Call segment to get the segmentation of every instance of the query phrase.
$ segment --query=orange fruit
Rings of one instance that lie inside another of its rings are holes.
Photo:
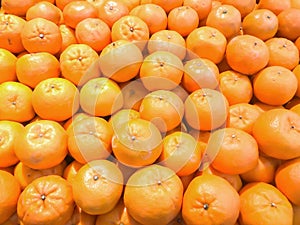
[[[253,83],[253,91],[256,98],[260,101],[267,104],[272,105],[282,105],[286,103],[292,99],[295,94],[297,90],[297,79],[294,73],[284,67],[280,66],[269,66],[260,71],[254,78]]]
[[[98,13],[98,17],[103,21],[111,28],[114,23],[119,19],[124,16],[129,14],[129,10],[127,5],[123,2],[122,1],[110,0],[106,0],[100,5],[102,6],[97,7]]]
[[[51,224],[64,225],[71,218],[74,208],[74,204],[72,192],[72,188],[71,184],[61,177],[57,175],[50,175],[42,177],[36,179],[25,188],[21,194],[18,200],[17,211],[18,216],[22,224]]]
[[[19,122],[23,122],[31,120],[35,115],[32,105],[32,90],[27,86],[21,83],[14,81],[8,81],[0,84],[0,120],[10,120]]]
[[[33,91],[32,98],[32,104],[35,111],[37,115],[41,117],[42,119],[46,119],[58,121],[64,121],[70,118],[76,113],[79,108],[79,92],[74,84],[70,81],[66,79],[62,78],[49,78],[42,81],[37,85]]]
[[[153,34],[159,31],[164,30],[167,28],[168,20],[167,14],[161,6],[154,4],[151,3],[147,4],[142,4],[135,7],[131,10],[129,14],[132,15],[136,16],[142,19],[148,26],[150,34]]]
[[[276,186],[292,203],[296,205],[300,205],[300,196],[298,190],[300,180],[297,174],[299,174],[300,166],[300,158],[297,158],[286,162],[284,162],[280,165],[276,171],[275,180]]]
[[[279,25],[277,34],[279,37],[283,37],[287,38],[292,41],[296,40],[300,35],[299,23],[298,23],[300,20],[300,9],[290,8],[283,10],[278,16]]]
[[[62,163],[58,164],[59,165],[47,169],[39,170],[33,169],[25,165],[21,162],[20,162],[15,166],[14,173],[14,177],[16,178],[20,185],[22,190],[26,188],[31,182],[40,177],[50,175],[55,175],[62,176],[63,174],[64,169],[66,166],[66,161],[62,161]]]
[[[243,33],[245,34],[252,35],[264,41],[275,36],[278,29],[278,19],[276,15],[271,11],[267,9],[258,9],[254,10],[244,17],[242,24]]]
[[[265,225],[277,224],[279,225],[292,224],[293,216],[293,211],[292,206],[286,197],[275,187],[273,185],[262,182],[255,182],[244,186],[240,193],[240,211],[239,224],[256,224],[261,223]]]
[[[230,40],[227,45],[226,50],[226,57],[228,64],[232,69],[236,71],[247,75],[251,75],[256,73],[260,70],[267,66],[269,59],[269,51],[267,45],[260,39],[254,36],[250,35],[238,35]],[[247,61],[249,63],[244,63]]]
[[[228,102],[225,97],[221,92],[212,89],[202,88],[204,89],[199,89],[193,92],[189,95],[184,103],[185,107],[185,113],[184,117],[188,125],[195,129],[203,131],[207,131],[214,130],[224,125],[227,119],[229,108]]]
[[[222,5],[211,10],[207,17],[206,22],[206,26],[214,27],[215,28],[222,32],[224,36],[228,39],[229,39],[239,34],[241,25],[242,23],[241,14],[239,10],[233,6],[231,5],[222,4]]]
[[[270,56],[268,66],[282,66],[290,70],[294,69],[299,63],[299,51],[295,44],[291,41],[285,38],[271,38],[265,42],[269,50]]]
[[[176,31],[184,37],[188,36],[192,31],[198,27],[199,23],[199,19],[198,14],[196,10],[189,6],[178,6],[180,7],[173,8],[168,14],[168,29]]]
[[[211,132],[209,131],[201,131],[191,128],[190,128],[188,132],[190,134],[198,141],[200,142],[207,143],[211,134]]]
[[[60,75],[60,64],[57,58],[51,54],[47,52],[39,52],[35,53],[25,54],[19,57],[16,62],[16,73],[18,81],[34,89],[38,83],[46,79],[50,78],[59,77]]]
[[[218,80],[219,74],[219,70],[216,64],[215,64],[211,61],[207,59],[206,59],[197,58],[186,61],[184,65],[184,72],[181,85],[190,93],[200,88],[206,88],[215,89],[219,85]]]
[[[166,12],[167,13],[168,13],[173,9],[182,5],[183,4],[183,0],[141,0],[140,3],[140,4],[144,4],[151,3],[161,6]]]
[[[149,91],[153,91],[161,89],[164,90],[169,90],[173,89],[178,86],[181,81],[183,74],[183,64],[181,60],[174,54],[167,51],[155,51],[144,58],[144,60],[141,66],[139,75],[143,84]]]
[[[195,177],[191,182],[188,187],[184,194],[182,208],[182,215],[184,220],[186,224],[208,225],[219,224],[234,224],[237,220],[239,215],[239,211],[240,203],[239,196],[236,190],[224,179],[218,176],[209,174],[203,174],[203,175]],[[227,207],[229,201],[231,206]]]
[[[195,55],[199,56],[200,58],[204,58],[208,59],[217,64],[217,63],[221,62],[224,56],[226,48],[227,41],[225,36],[217,29],[212,27],[207,26],[203,26],[198,28],[197,28],[190,33],[187,37],[186,40],[186,44],[187,48],[192,56]]]
[[[60,50],[58,54],[60,55],[68,46],[72,44],[76,44],[78,43],[75,36],[75,30],[73,28],[66,26],[68,25],[62,24],[58,26],[60,27],[59,28],[61,33],[62,39],[62,45]]]
[[[96,18],[98,17],[98,13],[96,8],[94,5],[87,1],[83,1],[75,0],[76,1],[71,1],[65,5],[63,9],[62,8],[63,12],[64,23],[68,26],[72,28],[75,28],[79,22],[87,18]]]
[[[299,116],[300,114],[300,104],[298,104],[289,109],[292,111],[298,114]]]
[[[14,144],[16,140],[17,135],[22,131],[23,127],[24,126],[20,123],[6,120],[1,120],[0,123],[0,167],[8,167],[16,164],[19,160],[15,154],[15,149]]]
[[[212,133],[208,142],[206,152],[209,152],[211,155],[214,151],[215,157],[213,160],[211,165],[216,169],[221,172],[229,174],[239,174],[247,172],[254,168],[257,164],[259,155],[258,149],[258,145],[255,139],[249,134],[239,129],[235,128],[224,128],[216,131]]]
[[[52,54],[58,53],[61,48],[62,38],[58,25],[46,19],[38,17],[33,19],[29,21],[25,24],[21,33],[21,37],[23,45],[26,50],[31,53],[38,52],[48,52]]]
[[[78,172],[79,170],[84,164],[79,163],[79,162],[75,160],[73,161],[66,166],[63,172],[63,176],[62,177],[66,179],[68,182],[72,183],[74,178]]]
[[[286,160],[295,158],[300,156],[298,149],[299,149],[298,143],[297,141],[299,137],[298,127],[300,126],[300,118],[298,114],[289,110],[285,109],[272,109],[265,112],[260,115],[254,124],[253,129],[253,135],[257,142],[259,147],[260,151],[267,155],[275,158],[280,159]]]
[[[300,219],[300,206],[293,205],[293,214],[294,212],[293,221],[293,225],[297,225],[299,223]]]
[[[72,183],[73,191],[73,195],[75,203],[85,212],[92,215],[97,215],[106,213],[112,210],[117,204],[121,196],[123,189],[123,177],[122,173],[117,166],[113,163],[107,160],[94,160],[85,165],[80,168],[78,172],[74,178]]]
[[[163,147],[162,152],[159,158],[159,164],[163,165],[171,169],[179,176],[187,176],[195,172],[199,167],[201,162],[202,156],[202,152],[201,145],[197,142],[195,138],[189,134],[181,131],[177,131],[166,136],[163,140]]]
[[[83,112],[78,112],[73,115],[73,116],[63,123],[63,126],[66,131],[70,130],[75,122],[76,121],[78,121],[89,117],[90,115],[87,114]]]
[[[15,153],[22,163],[27,166],[33,169],[46,169],[50,168],[59,164],[63,161],[67,154],[67,134],[62,126],[58,123],[54,121],[46,120],[37,120],[39,121],[32,122],[26,125],[22,130],[17,137],[15,144]]]
[[[126,15],[117,20],[112,26],[111,31],[111,35],[112,41],[123,40],[131,41],[136,41],[140,42],[140,47],[144,47],[145,43],[142,43],[149,39],[149,29],[146,22],[145,22],[140,18],[136,16],[130,15]]]
[[[112,149],[115,156],[117,160],[126,165],[133,167],[137,167],[149,165],[155,162],[158,158],[161,153],[162,149],[162,136],[159,130],[154,124],[149,121],[142,119],[138,118],[136,119],[132,119],[125,122],[116,130],[114,130],[114,134],[112,140]]]
[[[271,11],[275,14],[277,15],[281,12],[286,9],[289,9],[291,6],[291,1],[289,0],[284,0],[279,3],[273,0],[260,0],[257,6],[258,9],[267,9]]]
[[[0,64],[1,62],[0,72],[1,76],[0,77],[0,83],[2,83],[8,81],[15,81],[17,80],[16,71],[16,66],[17,58],[14,54],[7,50],[2,48],[0,48]]]
[[[123,97],[119,85],[114,81],[104,77],[100,77],[96,78],[90,80],[81,87],[80,94],[80,104],[83,111],[91,115],[96,116],[108,116],[116,112],[123,107]]]
[[[148,42],[147,47],[149,54],[151,54],[156,51],[167,51],[174,54],[180,58],[182,60],[185,58],[186,54],[186,45],[185,40],[178,32],[171,30],[161,30],[152,34]]]
[[[278,106],[270,105],[263,103],[257,100],[254,100],[253,105],[257,107],[258,107],[258,109],[262,112],[267,111],[273,109],[281,109],[285,108],[281,105]]]
[[[85,44],[71,44],[61,53],[59,61],[60,61],[61,75],[72,82],[76,85],[80,85],[81,86],[89,80],[89,79],[98,77],[101,73],[93,67],[93,64],[96,64],[97,59],[99,58],[98,53],[89,46]]]
[[[184,0],[183,5],[185,6],[189,6],[193,8],[197,12],[199,19],[200,20],[201,20],[205,19],[208,15],[212,8],[212,0]]]
[[[25,49],[22,43],[21,37],[21,33],[25,24],[26,24],[26,21],[20,17],[17,16],[12,14],[1,14],[0,17],[0,48],[3,48],[13,53],[19,53],[25,50]]]
[[[111,151],[111,139],[113,135],[113,130],[111,125],[107,121],[102,118],[98,117],[89,117],[79,120],[75,121],[71,128],[68,129],[68,147],[70,155],[77,161],[82,164],[84,164],[87,162],[98,159],[106,159],[110,155]]]
[[[111,41],[111,34],[109,26],[102,20],[97,18],[86,18],[81,21],[76,25],[75,32],[76,40],[79,42],[77,43],[86,44],[93,48],[95,51],[99,52],[108,45]],[[85,35],[88,33],[90,35]]]
[[[48,20],[53,22],[58,25],[61,21],[62,17],[62,11],[56,6],[54,4],[47,1],[40,1],[30,7],[26,12],[26,20],[28,21],[32,19],[40,17]]]
[[[9,14],[13,14],[21,17],[26,15],[26,11],[32,6],[34,5],[36,1],[34,0],[25,0],[27,1],[19,0],[3,0],[1,4],[2,7],[5,13]]]
[[[55,5],[62,10],[63,10],[66,5],[70,2],[75,1],[73,0],[55,0]]]
[[[158,90],[148,93],[144,98],[141,103],[139,111],[141,118],[147,120],[151,121],[161,132],[166,132],[171,130],[177,127],[181,123],[184,113],[184,104],[180,97],[171,91],[163,90]]]
[[[292,72],[294,73],[298,81],[298,85],[297,90],[295,94],[296,97],[300,97],[300,65],[297,65],[293,70]]]
[[[100,57],[98,61],[101,71],[104,76],[113,80],[117,82],[125,82],[130,80],[135,77],[138,73],[143,60],[143,55],[140,49],[134,44],[128,41],[124,40],[119,40],[111,43],[104,48],[100,54]]]
[[[18,182],[13,175],[8,172],[0,170],[0,177],[1,185],[0,187],[1,191],[0,212],[0,223],[2,224],[12,216],[16,210],[17,206],[18,199],[21,192],[21,190],[20,186]]]
[[[252,132],[253,126],[257,118],[261,115],[262,111],[256,106],[248,103],[236,103],[238,104],[234,104],[229,107],[229,127],[234,128],[240,129],[250,134],[252,134]]]
[[[77,205],[74,210],[73,214],[71,218],[65,225],[95,225],[95,221],[96,223],[97,216],[93,215],[91,215],[85,212],[80,208]]]
[[[120,110],[111,116],[108,122],[110,123],[113,129],[113,130],[117,130],[122,124],[127,122],[128,121],[132,119],[136,119],[140,118],[140,113],[137,111],[133,109],[122,109]]]
[[[122,2],[128,7],[129,11],[132,10],[132,9],[140,4],[140,0],[120,0],[120,2]]]
[[[221,3],[224,4],[232,5],[233,6],[239,10],[241,14],[242,18],[243,18],[255,9],[256,5],[256,1],[254,0],[246,0],[242,1],[234,0],[221,0]]]
[[[141,225],[141,224],[134,220],[129,214],[126,207],[125,206],[123,200],[121,199],[117,205],[109,212],[105,214],[98,215],[96,221],[95,225],[110,224],[114,224],[133,225]]]
[[[250,183],[251,182],[260,182],[271,183],[274,181],[275,175],[276,170],[279,164],[279,160],[269,157],[262,155],[259,156],[259,157],[257,166],[251,170],[245,173],[240,174],[241,178],[246,182]]]
[[[183,192],[183,186],[179,177],[169,168],[158,165],[150,165],[139,170],[131,175],[125,187],[124,194],[124,203],[129,214],[138,222],[146,225],[155,224],[167,224],[175,218],[181,209]]]

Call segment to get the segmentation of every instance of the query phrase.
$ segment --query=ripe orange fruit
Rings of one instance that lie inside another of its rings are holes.
[[[231,5],[238,9],[240,11],[242,18],[243,18],[255,9],[256,5],[256,1],[254,0],[246,0],[242,1],[232,0],[221,0],[221,3],[224,4]]]
[[[105,22],[100,19],[96,18],[86,18],[81,21],[76,25],[75,32],[76,40],[79,42],[77,43],[86,44],[93,48],[95,51],[99,52],[108,45],[111,41],[111,32],[109,27]],[[90,35],[85,35],[88,33]]]
[[[127,15],[122,17],[116,21],[113,25],[111,29],[111,35],[112,41],[123,40],[131,41],[136,41],[140,42],[140,47],[144,47],[145,43],[142,42],[149,40],[149,35],[150,35],[148,26],[147,25],[142,19],[136,16],[131,15]]]
[[[111,28],[114,23],[119,19],[124,16],[129,14],[129,10],[127,5],[123,2],[122,1],[110,0],[104,0],[102,4],[98,7],[97,8],[98,13],[98,17],[103,21]]]
[[[227,41],[225,36],[218,30],[215,28],[207,26],[203,26],[194,30],[187,36],[186,41],[186,45],[188,50],[190,50],[190,55],[196,55],[200,57],[200,58],[204,58],[208,59],[217,64],[217,63],[221,62],[224,56],[226,48]]]
[[[147,47],[149,54],[151,54],[156,51],[167,51],[177,56],[182,60],[185,58],[186,54],[186,45],[185,40],[178,32],[171,30],[161,30],[152,34],[148,42]]]
[[[173,9],[182,5],[183,4],[183,0],[141,0],[140,3],[140,4],[144,4],[151,3],[161,6],[166,12],[167,13],[168,13]]]
[[[62,45],[60,50],[58,54],[60,55],[68,46],[72,44],[76,44],[78,43],[75,36],[75,30],[73,28],[66,26],[68,25],[62,24],[58,26],[60,27],[59,28],[61,33],[62,39]]]
[[[161,30],[165,30],[167,28],[168,20],[167,14],[161,6],[154,4],[151,3],[147,4],[142,4],[135,7],[131,10],[129,14],[132,15],[136,16],[142,19],[148,26],[150,34],[153,34]]]
[[[59,77],[60,75],[60,64],[57,58],[51,54],[47,52],[36,52],[38,53],[25,54],[19,57],[16,62],[16,73],[18,81],[34,89],[38,83],[46,79],[50,78]]]
[[[94,5],[87,1],[83,1],[75,0],[76,1],[71,1],[65,5],[63,9],[62,8],[63,12],[64,23],[68,26],[72,28],[75,28],[79,22],[87,18],[96,18],[98,17],[98,13],[96,8]]]
[[[28,21],[32,19],[40,17],[48,20],[53,22],[58,25],[61,22],[62,18],[62,11],[56,6],[54,4],[47,1],[40,1],[30,7],[26,12],[26,20]]]
[[[137,111],[133,109],[122,109],[120,110],[111,116],[108,122],[110,123],[113,129],[113,130],[117,130],[122,124],[127,122],[128,121],[132,119],[135,119],[140,118],[140,113]]]
[[[273,109],[281,109],[285,108],[281,105],[277,106],[271,105],[266,104],[259,101],[254,98],[253,97],[254,102],[253,100],[253,105],[257,107],[258,107],[258,109],[262,112],[263,112]]]
[[[253,91],[256,98],[260,101],[267,104],[272,105],[282,105],[286,103],[292,99],[295,94],[297,90],[297,79],[294,73],[284,67],[280,66],[269,66],[260,71],[254,78],[253,83]]]
[[[5,13],[9,14],[13,14],[21,17],[26,15],[26,11],[37,2],[34,0],[25,0],[27,1],[19,0],[3,0],[1,4],[2,7]]]
[[[78,172],[74,178],[72,183],[74,200],[78,207],[79,207],[85,212],[92,215],[97,215],[106,213],[112,210],[117,204],[121,196],[123,189],[123,177],[122,173],[118,167],[113,163],[107,160],[95,160],[86,164],[80,168]]]
[[[240,211],[239,224],[256,224],[261,223],[265,225],[270,225],[274,224],[283,225],[289,224],[292,225],[293,215],[293,211],[291,203],[288,200],[277,188],[270,184],[262,182],[255,182],[244,186],[240,193],[240,200],[241,204],[240,207]]]
[[[289,110],[285,109],[272,109],[265,112],[260,115],[254,124],[253,129],[253,135],[257,142],[259,147],[260,151],[269,156],[279,159],[287,160],[288,159],[292,159],[300,156],[299,150],[299,146],[297,141],[299,137],[298,128],[300,125],[300,118],[298,114]]]
[[[168,14],[168,29],[176,31],[184,37],[188,36],[192,31],[198,27],[199,23],[199,19],[198,14],[196,10],[189,6],[178,6],[180,7],[173,8]]]
[[[167,51],[156,51],[145,57],[143,62],[141,66],[139,75],[143,84],[149,91],[153,91],[161,89],[164,90],[169,90],[173,89],[178,86],[181,81],[183,74],[183,64],[181,60],[174,54]]]
[[[95,78],[90,80],[81,87],[80,94],[80,104],[83,111],[91,115],[96,116],[107,116],[111,115],[121,109],[123,105],[123,98],[122,93],[118,84],[112,80],[108,78],[102,77],[98,77],[100,78]]]
[[[295,94],[295,97],[300,97],[300,65],[297,65],[293,70],[292,72],[294,73],[298,81],[298,85],[297,90]]]
[[[67,154],[67,134],[62,126],[58,122],[47,120],[37,120],[39,121],[32,122],[26,125],[22,130],[17,137],[15,144],[15,153],[22,163],[27,166],[33,169],[47,169],[57,165],[61,163],[64,159]]]
[[[255,139],[249,134],[239,129],[235,128],[224,128],[216,131],[212,133],[208,142],[206,152],[214,152],[215,156],[212,162],[212,166],[219,171],[224,173],[231,174],[239,174],[247,172],[254,168],[257,164],[259,155],[258,149],[258,145]]]
[[[63,174],[64,169],[66,166],[66,161],[62,161],[62,163],[61,163],[56,166],[46,169],[41,170],[33,169],[25,165],[21,162],[20,162],[15,166],[14,173],[14,177],[16,178],[20,185],[22,190],[24,189],[31,183],[36,179],[43,176],[54,175],[62,176]]]
[[[21,33],[26,22],[25,20],[20,17],[17,16],[12,14],[1,14],[0,17],[0,47],[5,49],[13,53],[19,53],[25,50],[25,49],[22,43],[21,37]]]
[[[31,53],[38,52],[48,52],[52,54],[58,53],[61,48],[62,38],[58,25],[50,21],[43,18],[38,17],[33,19],[29,21],[25,24],[21,33],[21,37],[23,45],[26,50]]]
[[[248,103],[236,103],[238,104],[234,104],[229,107],[229,127],[240,129],[250,134],[252,134],[252,132],[253,126],[257,118],[261,115],[262,111],[256,106]]]
[[[19,198],[17,208],[17,213],[20,220],[22,224],[50,224],[65,225],[67,221],[71,218],[74,208],[74,204],[72,192],[72,188],[71,184],[61,177],[57,175],[49,175],[43,177],[37,178],[24,189]]]
[[[224,95],[220,92],[212,89],[208,89],[204,88],[205,89],[199,89],[191,93],[187,98],[184,104],[185,106],[185,115],[184,117],[188,125],[195,129],[203,131],[210,131],[218,128],[225,124],[227,117],[229,109],[228,101],[226,99]]]
[[[1,76],[0,77],[0,83],[2,83],[8,81],[15,81],[17,80],[16,73],[16,66],[17,58],[14,54],[7,50],[2,48],[0,48],[0,64],[1,62],[0,72]]]
[[[1,184],[0,187],[1,191],[0,206],[0,223],[2,224],[12,216],[16,210],[17,206],[18,199],[21,192],[21,190],[20,186],[18,182],[13,175],[8,172],[0,170],[0,180]]]
[[[199,145],[194,137],[187,133],[181,131],[177,131],[166,136],[163,140],[163,147],[162,152],[159,158],[159,164],[167,167],[171,169],[179,176],[187,176],[194,173],[199,167],[201,162],[202,156],[202,151],[201,147],[205,145]]]
[[[111,43],[104,48],[100,54],[100,57],[98,61],[101,71],[104,76],[113,80],[117,82],[125,82],[130,80],[135,77],[138,73],[141,65],[143,61],[143,55],[140,49],[134,44],[128,41],[124,40],[119,40]]]
[[[66,5],[70,2],[75,1],[73,0],[55,0],[55,5],[62,10],[63,10]]]
[[[278,30],[278,36],[287,38],[292,41],[296,40],[300,35],[299,23],[298,23],[300,20],[300,9],[290,8],[288,8],[281,12],[278,16],[279,25]]]
[[[289,0],[284,0],[279,3],[273,0],[260,0],[258,5],[257,6],[258,9],[267,9],[271,11],[275,14],[277,15],[281,13],[283,10],[288,9],[291,7],[291,1]]]
[[[16,164],[19,160],[15,154],[15,149],[14,145],[16,140],[17,135],[22,131],[23,127],[24,126],[20,123],[6,120],[1,120],[0,123],[0,167],[8,167]]]
[[[73,161],[66,166],[63,172],[63,173],[62,177],[66,179],[68,182],[72,183],[74,178],[78,172],[79,170],[84,164],[79,163],[79,162],[75,160]]]
[[[123,199],[121,199],[117,205],[109,212],[105,214],[98,215],[96,221],[95,225],[110,224],[114,224],[133,225],[142,225],[139,223],[130,216],[124,204]]]
[[[271,157],[263,156],[265,155],[260,155],[259,157],[257,166],[253,169],[247,172],[240,175],[243,180],[244,181],[248,183],[253,182],[260,182],[271,183],[273,182],[275,177],[275,173],[280,161]]]
[[[251,75],[256,73],[267,65],[269,60],[269,52],[268,48],[264,42],[260,39],[254,36],[250,35],[238,35],[230,40],[227,45],[226,50],[226,57],[228,64],[232,69],[236,71],[247,75]],[[245,63],[246,60],[249,63]]]
[[[98,159],[106,159],[110,155],[111,151],[111,139],[113,135],[113,131],[112,127],[105,119],[98,117],[90,117],[79,120],[73,122],[72,127],[67,130],[68,134],[68,147],[70,155],[77,161],[82,164],[84,164],[87,162]]]
[[[42,81],[37,85],[33,91],[32,98],[32,104],[35,111],[37,115],[43,119],[47,119],[57,121],[64,121],[70,118],[76,113],[79,108],[79,92],[74,84],[70,81],[66,79],[62,78],[49,78]]]
[[[85,83],[90,79],[98,77],[101,74],[97,71],[94,71],[93,64],[96,64],[97,59],[99,58],[98,53],[89,46],[85,44],[71,44],[61,53],[59,61],[60,61],[61,75],[75,84],[81,86]]]
[[[144,98],[141,103],[139,111],[141,118],[152,122],[161,132],[166,132],[171,130],[177,127],[181,123],[184,113],[184,104],[180,98],[180,97],[171,91],[163,90],[158,90],[148,93]]]
[[[10,120],[19,122],[23,122],[31,120],[35,115],[32,105],[32,90],[27,86],[21,83],[14,81],[8,81],[0,84],[0,120]]]
[[[195,58],[196,59],[189,60],[185,62],[184,67],[184,72],[181,85],[185,88],[184,89],[191,93],[191,92],[195,91],[200,88],[205,88],[216,89],[219,84],[218,80],[219,74],[219,70],[216,64],[215,64],[211,61],[207,59]]]
[[[282,163],[276,171],[275,180],[276,186],[292,203],[296,205],[300,205],[300,196],[298,190],[300,180],[297,174],[299,174],[300,166],[300,158],[298,158]]]
[[[271,11],[267,9],[258,9],[254,10],[244,17],[242,24],[243,33],[245,34],[252,35],[259,38],[264,41],[275,36],[277,32],[278,28],[278,19],[276,15]]]
[[[71,218],[65,225],[95,225],[95,224],[97,217],[96,215],[91,215],[85,212],[80,208],[77,205],[74,210],[73,214]]]
[[[180,179],[172,169],[158,165],[150,165],[139,170],[131,175],[125,187],[124,194],[124,203],[130,215],[138,222],[146,225],[155,224],[167,224],[175,218],[181,209],[183,192],[183,186]]]
[[[293,214],[294,212],[293,221],[293,225],[297,225],[300,221],[300,206],[294,205],[293,206]]]
[[[184,0],[183,5],[185,6],[189,6],[193,8],[197,12],[199,19],[200,20],[201,20],[205,19],[208,15],[212,8],[212,0]]]
[[[271,38],[265,42],[269,50],[270,56],[268,64],[268,66],[282,66],[290,70],[294,69],[299,63],[299,51],[295,44],[291,41],[285,38]]]
[[[206,22],[206,26],[214,27],[215,28],[222,32],[224,36],[228,39],[229,39],[239,34],[241,25],[242,23],[241,14],[239,10],[233,6],[231,5],[222,4],[222,5],[211,10],[207,17]]]
[[[203,174],[203,175],[195,177],[191,182],[188,187],[184,194],[182,208],[182,215],[184,220],[186,224],[208,225],[219,224],[234,224],[237,220],[239,215],[239,211],[240,203],[239,196],[236,190],[224,179],[218,176],[209,174]],[[226,207],[230,201],[231,207]]]
[[[149,121],[142,119],[138,118],[136,119],[132,119],[125,122],[116,130],[114,130],[114,134],[112,140],[112,149],[115,156],[120,162],[128,166],[137,167],[149,165],[153,163],[157,160],[161,153],[162,149],[162,136],[159,130],[154,124]]]

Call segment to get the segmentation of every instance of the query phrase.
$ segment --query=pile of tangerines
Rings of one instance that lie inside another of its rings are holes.
[[[5,225],[122,225],[259,225],[300,225],[300,220],[300,28],[300,0],[292,0],[114,0],[2,0],[0,16],[0,224]]]

